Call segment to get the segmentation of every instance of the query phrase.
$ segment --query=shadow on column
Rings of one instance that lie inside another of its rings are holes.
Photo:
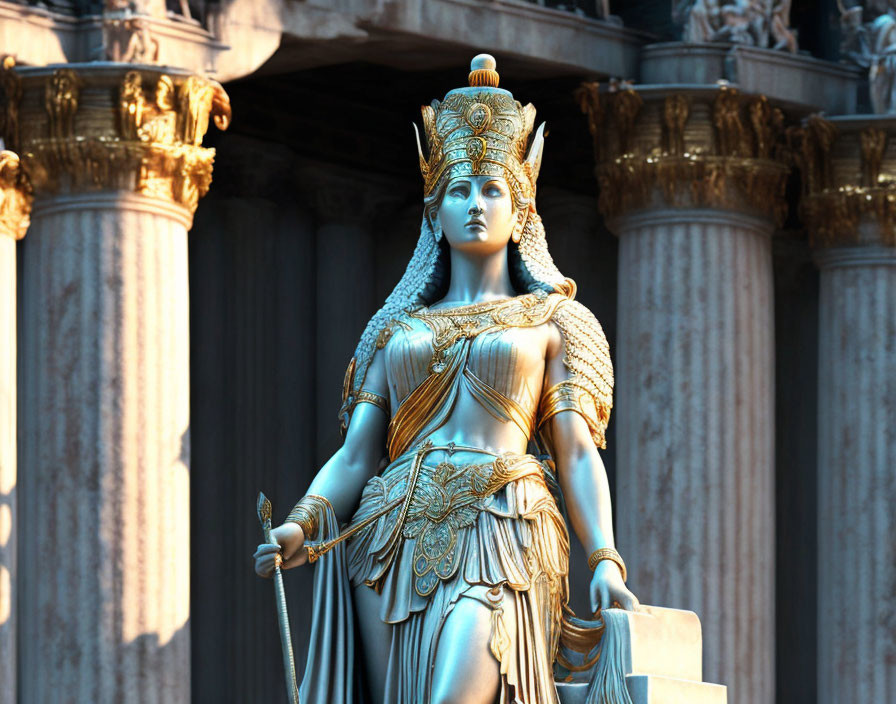
[[[775,457],[776,477],[776,701],[782,704],[814,704],[816,697],[817,626],[816,621],[817,587],[817,541],[816,532],[817,494],[816,461],[817,452],[818,296],[819,275],[810,257],[807,240],[795,238],[793,232],[783,232],[774,239],[775,248],[776,430]]]

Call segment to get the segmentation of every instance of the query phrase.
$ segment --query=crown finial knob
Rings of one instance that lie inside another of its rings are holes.
[[[498,87],[499,83],[499,75],[496,70],[496,60],[492,55],[483,53],[476,56],[471,61],[469,77],[469,85],[472,87]]]

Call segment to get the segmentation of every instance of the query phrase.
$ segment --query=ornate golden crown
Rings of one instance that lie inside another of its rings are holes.
[[[424,158],[418,131],[417,138],[420,166],[424,181],[424,193],[426,197],[438,191],[444,183],[458,176],[483,175],[501,176],[506,179],[518,202],[533,198],[542,149],[532,149],[530,158],[526,159],[526,147],[534,122],[536,109],[530,103],[524,107],[507,91],[500,88],[495,59],[486,53],[472,59],[468,86],[450,91],[442,102],[436,101],[421,108],[430,158]],[[543,124],[536,135],[536,140],[543,140]]]

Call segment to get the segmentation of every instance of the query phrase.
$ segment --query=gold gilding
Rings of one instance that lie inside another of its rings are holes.
[[[221,130],[228,126],[231,114],[228,96],[217,82],[198,76],[168,75],[153,69],[116,70],[83,68],[63,68],[50,72],[23,71],[13,77],[5,68],[2,82],[8,96],[4,136],[19,144],[22,164],[34,189],[55,192],[76,192],[90,190],[126,190],[173,202],[194,212],[199,198],[207,192],[211,181],[214,150],[200,146],[212,118]],[[33,99],[38,90],[42,96],[39,103]]]
[[[860,120],[834,122],[813,114],[806,120],[802,128],[795,132],[795,160],[802,176],[801,216],[807,226],[811,244],[816,247],[848,246],[863,243],[862,224],[867,222],[874,226],[866,233],[872,242],[896,247],[896,165],[886,154],[893,128],[886,124],[867,126]]]
[[[602,93],[597,83],[585,83],[577,93],[579,105],[587,117],[596,156],[600,211],[609,218],[648,207],[713,208],[733,209],[783,221],[786,214],[785,190],[789,169],[786,162],[782,111],[771,107],[765,97],[745,97],[729,86],[654,96],[629,88]]]
[[[30,222],[30,213],[33,200],[30,187],[22,169],[18,155],[11,151],[3,150],[0,154],[0,236],[10,236],[17,240],[24,237]]]
[[[419,156],[421,170],[424,180],[424,195],[430,196],[451,179],[458,176],[487,175],[505,177],[518,203],[534,197],[536,175],[525,164],[526,145],[534,124],[535,108],[530,104],[523,107],[509,92],[498,88],[498,73],[492,68],[479,68],[470,72],[470,87],[451,90],[442,102],[433,101],[432,105],[421,108],[428,149],[428,157],[424,157],[421,149]]]

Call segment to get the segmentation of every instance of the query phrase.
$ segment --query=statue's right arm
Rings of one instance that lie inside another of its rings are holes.
[[[346,522],[356,509],[365,485],[377,473],[385,453],[385,438],[389,419],[384,410],[370,403],[358,403],[352,413],[343,444],[318,472],[306,493],[323,497],[330,503],[340,524]],[[305,537],[298,523],[286,522],[272,530],[272,540],[276,541],[283,559],[282,568],[287,569],[303,564],[307,561],[307,551],[303,549]],[[371,362],[362,388],[387,398],[389,394],[382,351],[378,351]],[[260,546],[255,555],[257,573],[267,577],[272,571],[278,549],[271,544]]]

